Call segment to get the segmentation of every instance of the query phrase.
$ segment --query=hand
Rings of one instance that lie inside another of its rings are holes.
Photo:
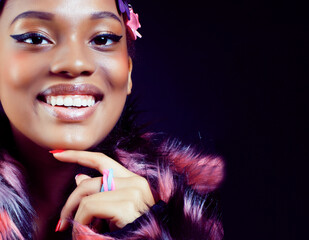
[[[62,210],[60,219],[61,221],[59,231],[65,230],[69,225],[68,218],[72,218],[75,211],[76,211],[74,219],[77,222],[84,225],[89,225],[94,218],[107,219],[111,229],[120,228],[132,222],[155,203],[153,196],[148,183],[146,179],[130,171],[112,159],[102,153],[69,150],[59,153],[54,153],[54,157],[60,161],[71,163],[76,163],[80,165],[95,169],[102,173],[104,169],[113,169],[114,173],[115,191],[100,192],[102,177],[92,178],[86,175],[77,175],[76,180],[77,187],[71,194]]]

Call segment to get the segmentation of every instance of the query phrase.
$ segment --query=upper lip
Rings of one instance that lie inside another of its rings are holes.
[[[97,87],[91,84],[58,84],[50,87],[43,91],[38,94],[38,99],[40,100],[44,100],[45,102],[46,96],[69,95],[89,95],[94,96],[96,101],[102,100],[103,96],[103,94],[101,90]]]

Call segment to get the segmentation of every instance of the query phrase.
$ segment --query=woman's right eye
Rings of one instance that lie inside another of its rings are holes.
[[[25,34],[13,35],[9,35],[18,42],[30,44],[35,45],[42,45],[51,44],[52,42],[44,36],[38,33],[23,33]]]

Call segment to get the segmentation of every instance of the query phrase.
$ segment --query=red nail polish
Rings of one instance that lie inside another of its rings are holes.
[[[61,226],[62,221],[60,218],[56,227],[55,232],[58,232]]]
[[[51,151],[48,152],[52,154],[58,153],[61,153],[65,151],[63,150],[53,150]]]

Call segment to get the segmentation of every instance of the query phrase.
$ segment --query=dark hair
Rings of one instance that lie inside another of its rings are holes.
[[[6,0],[0,0],[0,16],[2,12],[5,4],[6,2]]]
[[[126,28],[126,33],[127,45],[128,53],[131,58],[133,58],[135,53],[134,40],[133,35],[132,37],[131,31],[127,26]],[[1,15],[5,5],[5,3],[8,1],[6,0],[0,0],[0,15]],[[127,21],[126,17],[127,16],[123,15],[124,21]],[[117,9],[118,7],[118,2],[119,1],[115,0],[116,1]]]

